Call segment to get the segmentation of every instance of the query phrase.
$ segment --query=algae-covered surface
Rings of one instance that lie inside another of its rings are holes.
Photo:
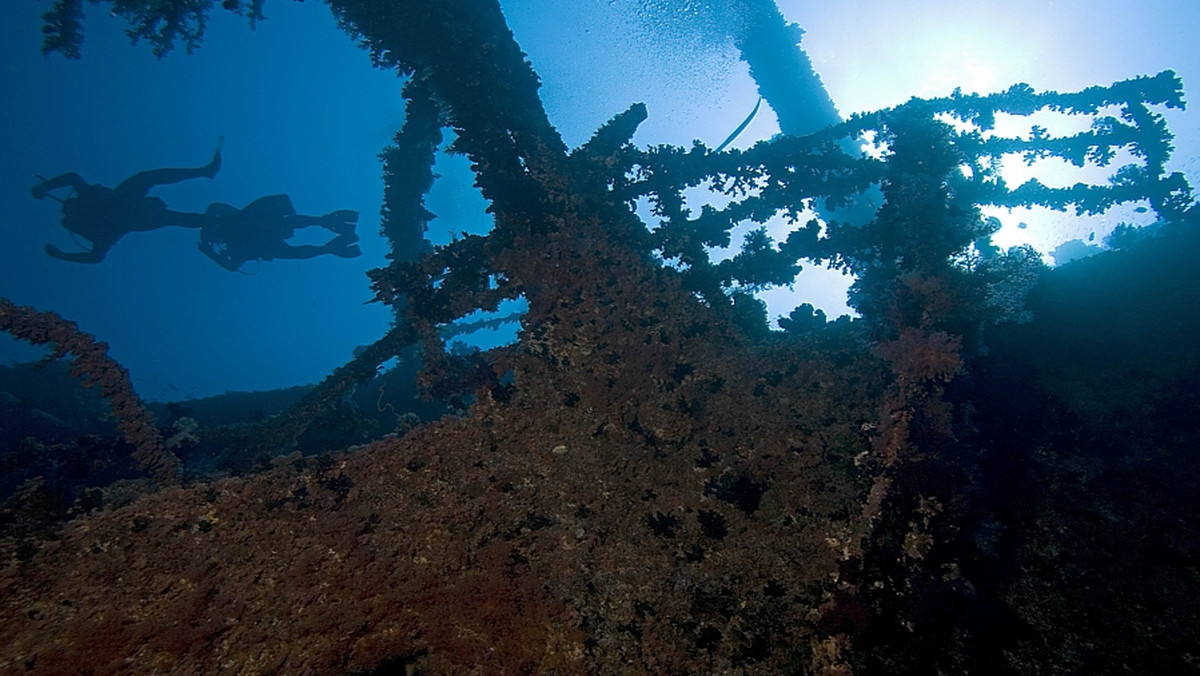
[[[651,112],[636,103],[570,150],[544,115],[535,75],[494,1],[329,0],[342,27],[405,82],[405,125],[382,154],[389,263],[370,272],[370,293],[395,314],[391,329],[316,386],[146,405],[101,340],[48,309],[0,299],[0,330],[53,351],[45,363],[1,369],[0,666],[5,673],[616,674],[1184,673],[1200,665],[1200,597],[1196,443],[1200,434],[1200,307],[1194,302],[1199,219],[1186,178],[1165,168],[1172,145],[1161,111],[1183,105],[1180,81],[1170,71],[1068,94],[1015,86],[1001,93],[922,100],[840,122],[773,2],[746,3],[744,20],[762,31],[754,45],[734,39],[763,97],[792,130],[746,149],[635,145],[633,135]],[[996,224],[980,208],[1033,206],[1100,214],[1120,204],[1140,204],[1154,225],[1117,230],[1101,253],[1051,269],[1031,247],[995,247]],[[435,246],[423,243],[434,156],[448,128],[491,209],[493,229]],[[828,266],[852,275],[853,320],[802,305],[771,328],[755,290],[789,283],[801,266]],[[999,157],[1060,158],[1109,173],[1099,182],[1062,187],[1004,182]],[[517,298],[526,303],[515,342],[486,350],[446,345],[457,322],[516,320],[486,314]],[[117,2],[135,34],[157,46],[191,42],[189,13],[146,22],[162,8]],[[1086,131],[1004,135],[995,118],[1048,110],[1084,120]],[[47,15],[49,47],[69,54],[83,39],[66,0]],[[783,238],[752,229],[731,257],[715,256],[737,226],[788,220]],[[723,196],[718,204],[689,208],[689,191],[703,184]],[[254,16],[262,3],[223,3]]]

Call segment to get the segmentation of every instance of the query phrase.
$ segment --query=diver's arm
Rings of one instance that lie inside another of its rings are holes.
[[[45,247],[46,254],[58,259],[70,262],[90,264],[98,263],[102,261],[111,246],[95,246],[91,251],[81,252],[65,252],[48,243]]]
[[[59,188],[70,186],[78,192],[83,190],[88,187],[88,183],[78,174],[74,172],[68,172],[50,179],[44,180],[31,189],[32,196],[36,199],[43,199],[49,191]]]

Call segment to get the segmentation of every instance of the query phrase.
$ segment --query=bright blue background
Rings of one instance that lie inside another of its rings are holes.
[[[354,346],[374,341],[385,332],[391,315],[384,305],[362,306],[370,297],[364,270],[384,264],[385,245],[377,235],[383,182],[377,156],[403,122],[403,103],[396,75],[371,68],[368,56],[337,28],[323,3],[269,3],[270,18],[251,32],[244,21],[222,11],[214,12],[204,47],[191,57],[178,51],[160,62],[145,45],[130,48],[120,23],[90,4],[82,61],[40,56],[40,14],[46,3],[19,2],[7,9],[0,46],[6,104],[0,198],[4,220],[0,244],[0,293],[17,302],[55,311],[111,344],[111,354],[129,368],[142,395],[152,399],[198,396],[230,390],[266,389],[315,381],[351,357]],[[69,252],[78,248],[59,224],[59,205],[28,196],[35,177],[77,170],[87,181],[112,186],[139,170],[167,166],[199,166],[209,161],[219,134],[225,134],[224,165],[218,176],[154,189],[174,210],[201,211],[213,200],[241,206],[262,195],[288,193],[299,212],[319,214],[345,207],[360,210],[363,257],[347,260],[332,257],[245,265],[250,275],[224,271],[196,250],[196,232],[174,229],[127,235],[99,265],[86,266],[50,259],[41,249],[48,241]]]

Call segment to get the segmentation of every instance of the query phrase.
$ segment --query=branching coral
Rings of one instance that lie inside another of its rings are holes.
[[[715,302],[718,288],[779,282],[779,272],[796,270],[799,259],[831,263],[860,277],[853,297],[864,317],[878,317],[883,308],[876,303],[885,280],[908,271],[938,268],[991,231],[978,212],[979,206],[1072,208],[1079,213],[1100,213],[1119,203],[1148,199],[1163,220],[1178,223],[1193,200],[1184,176],[1164,168],[1172,137],[1150,106],[1182,107],[1181,84],[1171,71],[1070,94],[1036,93],[1025,85],[987,96],[957,94],[940,99],[912,101],[896,108],[860,116],[805,138],[780,137],[741,152],[714,154],[699,144],[692,148],[627,149],[624,158],[630,177],[619,183],[618,193],[627,200],[650,198],[661,221],[652,231],[652,241],[663,257],[680,259],[690,285]],[[999,175],[999,159],[1018,154],[1030,160],[1059,156],[1073,163],[1103,167],[1122,148],[1139,161],[1113,170],[1108,184],[1082,184],[1052,189],[1035,180],[1010,188]],[[1042,130],[1023,138],[994,134],[995,114],[1030,115],[1042,109],[1093,118],[1092,130],[1058,138]],[[775,243],[757,236],[748,240],[742,257],[711,265],[706,248],[730,244],[730,229],[746,221],[762,224],[779,215],[797,224],[785,241]],[[872,185],[882,185],[886,203],[865,226],[831,219],[823,224],[815,215],[823,209],[837,209],[864,195]],[[732,200],[723,208],[705,207],[696,215],[684,208],[683,190],[709,184]],[[868,138],[884,146],[883,157],[846,154],[847,141]],[[1099,114],[1113,105],[1121,110],[1120,119]],[[960,125],[952,128],[944,119],[955,119]]]
[[[731,302],[731,292],[789,283],[805,261],[841,267],[858,278],[851,301],[863,316],[885,327],[896,276],[914,272],[942,276],[949,260],[992,232],[977,210],[981,206],[1043,206],[1095,214],[1123,202],[1147,199],[1165,221],[1179,221],[1192,201],[1184,177],[1164,170],[1172,139],[1154,106],[1183,107],[1181,84],[1171,71],[1074,93],[1036,92],[1024,84],[993,95],[954,95],[858,116],[805,137],[782,136],[742,152],[715,153],[704,147],[637,149],[627,141],[647,111],[636,105],[600,132],[568,161],[568,151],[540,105],[538,79],[508,30],[499,4],[492,1],[395,3],[382,0],[328,0],[341,26],[367,47],[376,63],[413,76],[407,85],[408,118],[395,146],[385,151],[385,231],[393,245],[392,264],[370,273],[378,299],[396,305],[398,313],[439,325],[516,296],[541,283],[529,270],[515,269],[507,252],[531,244],[584,204],[577,198],[589,195],[585,211],[609,219],[614,236],[647,260],[655,254],[680,261],[685,284],[718,307]],[[413,261],[424,225],[432,216],[420,204],[433,179],[430,168],[443,124],[455,130],[455,150],[470,157],[478,185],[496,217],[496,229],[487,237],[467,237]],[[1077,165],[1107,166],[1122,148],[1137,161],[1114,169],[1107,184],[1050,188],[1035,180],[1010,188],[999,175],[999,159],[1016,154],[1030,161],[1057,156]],[[188,25],[201,25],[212,0],[177,11],[121,0],[112,6],[141,33],[156,25],[164,45],[190,36]],[[995,134],[996,114],[1027,115],[1046,110],[1093,119],[1089,131],[1056,137],[1037,125],[1026,138]],[[708,249],[730,244],[732,228],[747,222],[763,224],[781,215],[796,225],[784,240],[776,243],[761,230],[753,231],[734,258],[714,265]],[[837,213],[879,186],[886,201],[866,225],[843,222]],[[697,215],[686,210],[683,191],[706,183],[731,199],[723,208],[705,206]],[[623,205],[647,198],[662,221],[646,231]],[[789,31],[770,3],[757,3],[745,20]],[[71,0],[61,0],[61,17],[47,16],[48,37],[69,20]],[[882,156],[868,156],[852,150],[867,137],[883,148]],[[256,1],[225,6],[259,16],[262,2]],[[961,285],[986,285],[964,277]],[[893,338],[898,326],[882,330]]]
[[[1038,275],[1031,251],[989,249],[996,224],[981,217],[979,206],[1044,206],[1095,214],[1124,201],[1146,199],[1168,225],[1193,219],[1191,192],[1182,176],[1164,170],[1171,139],[1155,106],[1182,106],[1179,82],[1170,72],[1067,95],[1016,86],[1001,94],[921,100],[852,119],[807,136],[781,136],[744,151],[630,146],[633,132],[650,111],[636,104],[609,122],[583,147],[570,153],[540,106],[537,80],[493,0],[329,0],[340,23],[383,64],[410,76],[408,120],[385,157],[385,232],[394,246],[390,265],[370,273],[376,297],[397,309],[397,327],[284,413],[235,442],[284,446],[319,412],[406,344],[422,343],[427,388],[440,395],[450,379],[476,390],[472,416],[431,425],[424,433],[348,456],[338,469],[279,471],[228,484],[222,513],[260,528],[215,529],[206,515],[196,531],[253,545],[255,570],[239,555],[187,575],[213,588],[177,604],[189,614],[173,626],[208,631],[215,619],[260,613],[236,631],[277,630],[276,618],[316,622],[291,628],[294,647],[314,636],[374,634],[373,659],[429,653],[445,663],[505,646],[509,665],[561,655],[649,671],[699,672],[845,666],[836,654],[804,654],[805,638],[836,653],[851,643],[819,634],[864,632],[879,619],[865,599],[906,594],[904,577],[879,574],[900,553],[929,566],[940,554],[932,525],[960,448],[953,390],[982,325],[1023,317],[1021,302]],[[429,215],[422,203],[443,126],[451,129],[496,220],[493,231],[412,255]],[[793,336],[771,336],[753,288],[789,282],[804,261],[837,266],[857,276],[852,300],[865,322],[828,327],[812,306],[798,308],[784,325]],[[443,350],[442,327],[519,294],[530,303],[519,347],[454,362]],[[997,168],[1005,155],[1108,168],[1122,150],[1135,158],[1103,183],[1052,189],[1035,181],[1009,188]],[[316,532],[294,573],[305,603],[281,612],[268,601],[227,613],[212,597],[239,604],[299,536]],[[1092,118],[1089,131],[1062,137],[1036,126],[1026,138],[996,134],[996,114],[1027,115],[1043,110]],[[48,317],[6,305],[5,323],[44,342],[64,331]],[[186,650],[248,652],[226,635],[158,644],[159,656]],[[725,206],[688,211],[685,191],[704,184],[725,195]],[[745,223],[753,226],[739,253],[718,264],[709,255]],[[884,199],[864,220],[837,216],[873,191]],[[109,654],[115,664],[153,642],[120,627],[128,643]],[[880,522],[920,524],[890,550]],[[355,647],[317,645],[318,656],[344,668]],[[777,244],[762,226],[781,216],[794,227]],[[660,222],[643,224],[632,206],[648,200]],[[24,611],[17,618],[41,636],[48,624]],[[40,612],[69,613],[49,593]],[[171,601],[138,589],[133,603]],[[545,627],[564,627],[566,639],[542,636]],[[511,641],[515,619],[533,625]],[[878,145],[873,155],[856,151],[866,140]]]
[[[192,53],[202,42],[207,24],[208,15],[218,0],[90,0],[91,4],[110,2],[112,15],[123,17],[130,25],[126,33],[134,44],[146,39],[151,45],[155,55],[161,57],[170,52],[178,41],[183,41],[187,53]],[[80,59],[83,37],[83,0],[56,0],[54,7],[42,15],[45,23],[43,53],[58,52],[71,59]],[[263,0],[221,0],[221,8],[248,17],[252,26],[263,17]]]

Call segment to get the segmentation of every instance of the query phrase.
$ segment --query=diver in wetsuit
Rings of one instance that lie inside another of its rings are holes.
[[[62,203],[62,225],[74,236],[82,237],[90,242],[90,250],[78,252],[65,252],[50,244],[45,245],[46,254],[62,260],[81,263],[99,263],[111,247],[127,233],[147,231],[170,226],[201,228],[209,219],[205,214],[171,211],[160,198],[147,195],[153,187],[201,177],[213,178],[221,167],[222,136],[211,161],[201,168],[164,168],[140,172],[122,182],[114,189],[97,184],[89,184],[77,173],[71,172],[47,179],[32,188],[31,193],[35,199],[44,199],[51,191],[64,187],[72,188],[72,192],[64,199],[49,195]]]
[[[257,199],[241,210],[226,204],[214,203],[207,208],[198,246],[201,252],[228,270],[237,271],[249,260],[306,259],[326,254],[349,258],[360,255],[355,228],[359,215],[357,211],[341,210],[320,217],[297,214],[289,196],[282,194]],[[324,245],[293,245],[286,242],[296,230],[311,226],[321,226],[336,236]]]

